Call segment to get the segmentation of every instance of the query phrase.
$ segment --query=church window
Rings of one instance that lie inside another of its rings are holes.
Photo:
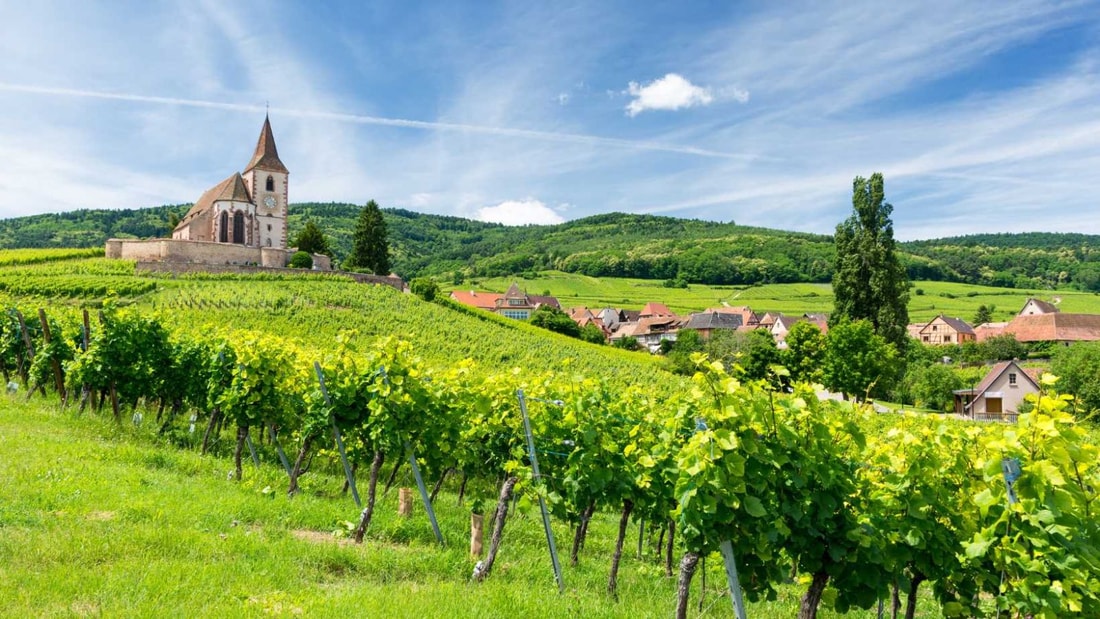
[[[220,216],[219,228],[220,228],[218,237],[219,241],[224,243],[228,242],[228,230],[229,224],[228,213],[223,210]]]
[[[271,232],[270,231],[272,230],[272,226],[271,224],[267,224],[267,231]]]
[[[233,243],[240,244],[245,244],[245,236],[244,213],[239,211],[234,214],[233,223]]]
[[[273,178],[270,174],[267,178],[266,183],[266,190],[269,191],[275,191],[274,180]]]

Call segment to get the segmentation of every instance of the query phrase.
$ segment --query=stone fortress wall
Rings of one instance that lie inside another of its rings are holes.
[[[251,247],[233,244],[167,239],[137,240],[119,239],[107,240],[105,253],[107,258],[126,259],[142,262],[196,263],[209,265],[254,266],[273,268],[286,267],[294,250],[269,247]],[[314,270],[332,270],[331,262],[328,256],[313,254]]]

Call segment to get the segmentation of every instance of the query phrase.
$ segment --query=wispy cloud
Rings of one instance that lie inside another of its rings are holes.
[[[652,5],[635,6],[629,19],[613,5],[510,5],[493,9],[466,5],[431,10],[334,5],[322,12],[262,5],[267,21],[262,37],[249,25],[260,4],[187,3],[128,11],[140,28],[117,32],[112,8],[70,7],[74,19],[60,19],[55,6],[25,5],[0,21],[0,53],[11,60],[0,81],[0,215],[95,206],[136,206],[191,199],[241,164],[252,144],[268,99],[281,153],[292,171],[291,200],[365,200],[469,217],[509,203],[508,211],[572,217],[613,210],[654,212],[828,233],[849,212],[851,177],[882,170],[901,238],[1003,229],[1100,230],[1094,196],[1100,194],[1100,72],[1100,7],[1084,1],[1009,0],[993,5],[961,5],[943,0],[899,5],[886,12],[870,1],[751,5],[733,14],[689,5],[670,12]],[[164,49],[143,46],[150,36],[167,37]]]

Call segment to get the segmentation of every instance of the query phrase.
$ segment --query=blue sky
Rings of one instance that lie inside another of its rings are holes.
[[[291,171],[290,201],[378,202],[383,206],[514,223],[548,223],[614,211],[661,214],[824,233],[849,214],[852,177],[883,171],[898,238],[915,239],[981,232],[1052,231],[1100,232],[1100,4],[1093,2],[638,2],[372,2],[322,3],[192,1],[188,2],[0,2],[0,216],[188,202],[248,162],[268,103],[281,157]]]

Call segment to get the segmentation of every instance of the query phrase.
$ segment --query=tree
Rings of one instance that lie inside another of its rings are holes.
[[[171,233],[179,225],[180,221],[179,215],[175,212],[170,212],[168,218],[169,237]]]
[[[430,302],[434,300],[440,291],[439,285],[433,279],[426,277],[419,277],[410,281],[410,291],[420,297],[424,300]]]
[[[821,368],[824,358],[826,343],[825,336],[817,325],[808,321],[795,322],[786,336],[787,349],[783,351],[782,358],[783,363],[790,373],[792,381],[813,383],[821,381]]]
[[[916,405],[941,412],[949,412],[953,409],[954,403],[953,391],[964,388],[965,384],[962,378],[949,367],[943,364],[935,363],[916,369],[911,379],[912,383],[912,396]]]
[[[1072,405],[1078,413],[1084,415],[1100,409],[1100,342],[1078,342],[1067,347],[1058,349],[1052,359],[1051,369],[1053,374],[1059,377],[1059,388],[1075,397]]]
[[[868,179],[856,177],[853,183],[853,215],[837,226],[834,239],[836,251],[835,268],[833,279],[834,309],[831,320],[836,322],[866,320],[870,322],[875,332],[900,351],[904,350],[907,343],[909,284],[906,271],[897,258],[892,223],[890,217],[893,207],[884,201],[883,176],[877,172]]]
[[[581,333],[579,325],[563,311],[552,306],[548,305],[541,305],[531,314],[530,323],[536,326],[540,327],[575,338],[579,338]]]
[[[1009,333],[989,338],[979,345],[984,360],[989,361],[998,361],[1018,359],[1027,359],[1027,349],[1025,345],[1017,340],[1013,334]]]
[[[780,363],[780,354],[774,338],[771,332],[764,328],[759,328],[750,332],[747,337],[740,361],[745,377],[750,380],[769,380],[771,376],[771,367]]]
[[[581,328],[579,338],[585,341],[596,344],[605,344],[607,341],[607,337],[603,329],[593,323],[590,323]]]
[[[329,246],[328,241],[323,232],[312,220],[307,220],[303,228],[298,234],[294,243],[298,250],[312,254],[320,254],[332,257],[332,252]]]
[[[667,356],[674,372],[687,375],[695,374],[695,364],[692,360],[692,355],[704,349],[704,343],[698,331],[693,329],[683,329],[678,332],[678,337],[667,352]],[[667,340],[661,342],[663,347]]]
[[[390,262],[386,226],[376,201],[370,200],[360,213],[353,236],[353,248],[347,263],[350,268],[368,270],[379,275],[387,275],[390,271]]]
[[[870,321],[861,320],[852,322],[844,322],[830,328],[826,338],[826,348],[823,371],[824,384],[831,390],[861,399],[869,395],[878,396],[888,391],[895,381],[899,364],[897,351],[885,338],[875,333]]]
[[[974,318],[974,324],[979,325],[992,322],[993,318],[992,314],[996,306],[987,306],[983,304],[977,308]]]

